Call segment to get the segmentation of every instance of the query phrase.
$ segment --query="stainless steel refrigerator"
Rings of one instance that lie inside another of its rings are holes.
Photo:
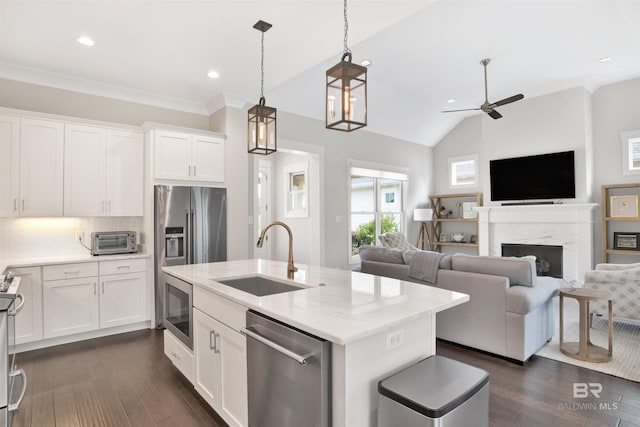
[[[226,205],[226,189],[222,188],[156,185],[154,193],[155,207],[155,279],[156,327],[163,327],[165,296],[162,266],[206,263],[227,260]]]

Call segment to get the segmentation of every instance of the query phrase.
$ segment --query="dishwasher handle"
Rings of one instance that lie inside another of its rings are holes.
[[[293,352],[278,344],[247,328],[241,328],[241,333],[262,343],[275,350],[296,361],[303,366],[307,366],[309,362],[308,356],[303,356]]]

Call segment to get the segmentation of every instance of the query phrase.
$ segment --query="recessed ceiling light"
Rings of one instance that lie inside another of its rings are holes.
[[[368,59],[364,59],[366,60],[361,61],[361,65],[367,67],[371,65],[372,63],[372,61]]]
[[[86,36],[82,36],[77,39],[77,42],[83,45],[88,46],[94,46],[94,41],[90,38]]]
[[[606,57],[601,57],[599,60],[600,63],[605,63],[611,61],[611,57],[605,56]]]
[[[216,79],[220,77],[219,73],[213,70],[212,70],[207,73],[207,76],[212,79]]]
[[[448,98],[447,103],[452,104],[450,103],[454,103],[457,101],[454,99],[449,99]]]

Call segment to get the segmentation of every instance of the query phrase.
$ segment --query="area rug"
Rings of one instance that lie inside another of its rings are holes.
[[[555,300],[556,332],[553,338],[549,343],[536,353],[536,355],[597,371],[633,381],[640,382],[640,322],[621,319],[614,319],[613,336],[613,356],[611,362],[601,363],[584,362],[565,355],[559,350],[559,319],[558,296]],[[565,342],[578,341],[579,331],[579,310],[577,302],[565,297],[564,302],[564,338]],[[591,329],[591,343],[607,348],[608,344],[608,323],[605,317],[595,317]]]

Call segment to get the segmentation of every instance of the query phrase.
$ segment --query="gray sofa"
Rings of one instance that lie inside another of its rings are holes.
[[[470,301],[437,314],[436,329],[438,338],[499,355],[524,363],[553,337],[555,331],[553,297],[559,293],[558,279],[536,276],[535,258],[495,257],[474,256],[459,254],[442,256],[442,254],[432,255],[422,253],[416,257],[414,251],[365,246],[360,249],[361,267],[362,272],[430,285],[470,295]],[[423,261],[425,256],[437,256],[435,282],[429,282],[416,278],[416,266],[418,257]],[[412,261],[416,264],[410,269]]]

